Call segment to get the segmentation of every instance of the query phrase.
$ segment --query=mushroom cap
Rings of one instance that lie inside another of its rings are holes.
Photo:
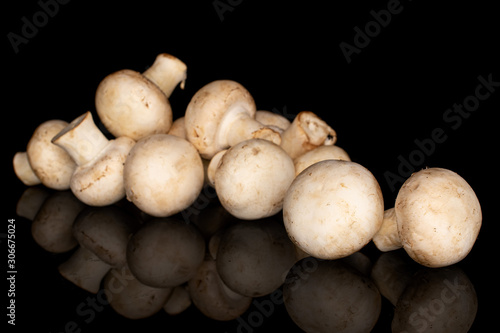
[[[257,219],[271,216],[279,212],[282,208],[284,196],[295,175],[295,171],[292,160],[282,148],[272,142],[262,139],[250,139],[231,147],[221,159],[215,174],[215,188],[220,201],[224,208],[235,217],[242,219]]]
[[[219,151],[228,148],[226,144],[218,135],[219,131],[219,127],[226,113],[233,112],[246,112],[251,118],[255,118],[256,108],[254,100],[250,93],[240,83],[229,80],[216,80],[207,84],[195,93],[187,107],[185,114],[185,120],[186,134],[188,139],[196,148],[204,158],[210,158]]]
[[[28,156],[29,163],[35,174],[46,187],[58,190],[65,190],[70,188],[70,180],[76,168],[76,164],[67,152],[62,148],[57,146],[51,142],[52,138],[69,124],[61,120],[50,120],[41,124],[37,127],[28,143],[26,151]]]
[[[255,119],[261,123],[267,126],[274,126],[282,130],[286,130],[291,124],[290,120],[289,120],[284,116],[280,114],[273,112],[265,110],[258,110],[255,115]]]
[[[347,256],[359,250],[369,242],[382,225],[384,210],[384,204],[380,186],[371,172],[364,167],[354,162],[337,160],[325,160],[312,165],[297,176],[291,185],[284,199],[283,212],[284,223],[290,238],[300,248],[314,257],[326,259],[336,259]]]
[[[174,287],[186,282],[195,275],[205,256],[205,241],[197,228],[190,224],[170,218],[156,219],[148,222],[132,236],[127,247],[127,258],[128,266],[133,275],[142,283],[149,286],[159,288]]]
[[[294,159],[295,170],[297,175],[309,166],[315,163],[325,160],[331,159],[340,160],[351,161],[349,156],[343,148],[333,145],[323,145],[315,148],[301,155]]]
[[[98,86],[95,97],[95,102],[97,113],[103,124],[115,137],[126,136],[136,140],[151,134],[162,133],[167,133],[171,126],[172,122],[172,112],[170,104],[166,95],[156,85],[141,74],[135,71],[129,70],[120,70],[105,77]]]
[[[125,161],[129,152],[135,144],[135,141],[127,137],[120,137],[110,141],[103,151],[93,160],[77,168],[72,176],[70,185],[72,191],[78,199],[90,206],[105,206],[115,203],[124,198],[125,192],[123,181],[123,171]]]
[[[441,267],[453,264],[463,259],[471,250],[479,233],[482,222],[482,214],[479,201],[470,185],[463,178],[453,171],[441,168],[428,168],[415,173],[403,184],[397,196],[395,206],[399,235],[404,248],[411,258],[423,265],[430,267]]]
[[[373,242],[379,250],[383,252],[392,251],[398,249],[402,247],[401,241],[399,237],[397,223],[395,207],[388,209],[384,211],[384,217],[382,225],[378,232],[373,236]]]
[[[188,207],[196,200],[204,184],[204,171],[201,159],[196,149],[186,140],[173,135],[163,134],[155,134],[139,140],[131,150],[125,162],[124,171],[124,182],[127,199],[132,202],[140,209],[146,213],[158,217],[166,217],[179,212]]]

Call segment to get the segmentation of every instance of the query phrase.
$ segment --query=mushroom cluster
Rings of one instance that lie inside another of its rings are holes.
[[[170,54],[159,54],[152,66],[143,73],[125,69],[106,76],[96,88],[95,107],[100,121],[113,137],[109,138],[101,132],[89,110],[70,122],[51,120],[39,125],[24,151],[16,154],[13,160],[14,170],[22,182],[29,186],[41,183],[54,190],[69,189],[84,205],[102,207],[118,203],[125,198],[144,214],[158,219],[133,236],[127,247],[126,255],[107,248],[105,262],[112,267],[125,265],[137,281],[153,288],[170,288],[192,279],[200,266],[207,275],[216,268],[222,279],[234,269],[207,261],[200,234],[169,220],[179,214],[198,215],[197,199],[206,197],[204,188],[213,188],[217,199],[229,215],[248,224],[232,234],[234,245],[222,245],[221,260],[237,255],[231,251],[253,232],[250,221],[268,219],[281,212],[283,226],[296,254],[329,260],[349,257],[372,241],[383,252],[403,247],[410,257],[422,265],[436,267],[451,265],[463,259],[471,250],[481,227],[481,207],[473,190],[461,176],[447,169],[430,168],[414,173],[403,185],[392,208],[385,210],[383,194],[375,176],[364,166],[351,160],[347,152],[337,145],[337,131],[312,111],[300,111],[291,122],[283,116],[257,108],[252,94],[241,84],[232,80],[214,80],[201,87],[193,94],[182,116],[174,120],[169,99],[178,83],[183,90],[188,66]],[[65,245],[65,249],[78,242],[82,245],[97,242],[101,232],[117,228],[116,241],[121,247],[133,229],[128,225],[110,225],[86,223],[84,214],[75,226],[76,240]],[[225,279],[226,285],[247,297],[262,291],[247,291],[246,281]],[[184,249],[186,257],[180,263],[176,252]],[[99,257],[104,249],[86,249]],[[68,233],[68,225],[57,232]],[[201,230],[205,222],[198,218]],[[51,227],[38,223],[39,228]]]

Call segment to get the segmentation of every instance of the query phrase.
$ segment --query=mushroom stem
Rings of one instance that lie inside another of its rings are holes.
[[[306,111],[301,111],[295,118],[290,127],[282,133],[281,138],[282,139],[281,146],[293,159],[321,145],[332,145],[337,141],[336,132],[325,122],[312,112]]]
[[[256,138],[264,139],[279,145],[281,142],[281,136],[278,132],[264,125],[253,118],[246,112],[244,111],[243,106],[238,105],[233,106],[233,110],[226,113],[221,121],[217,135],[216,140],[220,147],[231,147],[243,141]]]
[[[187,75],[187,66],[179,59],[169,54],[163,53],[158,55],[152,66],[142,73],[144,76],[157,85],[164,93],[169,98],[176,86],[180,83],[180,88],[184,89],[185,82]]]
[[[66,150],[67,152],[79,166],[86,164],[96,157],[109,143],[109,141],[94,123],[91,113],[88,110],[88,112],[77,118],[72,122],[52,139],[52,143]]]
[[[25,185],[30,186],[36,185],[41,183],[41,181],[35,173],[32,168],[29,162],[27,152],[19,152],[14,155],[13,162],[13,167],[16,175]]]

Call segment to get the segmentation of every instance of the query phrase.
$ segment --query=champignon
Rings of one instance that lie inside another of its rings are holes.
[[[202,161],[196,149],[187,141],[174,135],[162,134],[156,134],[141,138],[131,150],[125,162],[123,178],[127,199],[136,205],[139,209],[155,217],[166,217],[177,213],[190,206],[197,198],[203,186],[204,180],[204,171]]]
[[[214,178],[215,188],[221,204],[229,213],[238,218],[248,220],[263,218],[271,216],[279,212],[282,208],[284,196],[294,177],[295,171],[292,160],[282,148],[268,140],[258,139],[251,139],[239,143],[231,147],[218,162]]]
[[[281,140],[280,134],[255,120],[256,106],[253,98],[246,88],[237,82],[229,80],[216,80],[205,85],[195,93],[188,105],[185,114],[185,123],[187,139],[191,142],[205,159],[210,159],[219,151],[228,148],[248,139],[255,138],[263,138],[279,144]]]
[[[373,237],[373,242],[379,250],[384,252],[391,251],[398,249],[402,247],[401,241],[399,237],[398,230],[396,214],[395,207],[388,209],[384,211],[384,215],[383,222],[381,227]]]
[[[123,180],[123,164],[128,153],[136,142],[129,137],[119,137],[113,140],[108,140],[95,124],[91,112],[86,112],[60,131],[52,140],[54,144],[66,150],[78,166],[71,177],[70,188],[78,199],[91,206],[103,206],[112,204],[122,199],[125,195]]]
[[[22,181],[27,185],[33,185],[38,182],[29,171],[30,167],[34,174],[40,181],[46,187],[57,190],[66,190],[70,188],[70,180],[76,168],[76,164],[65,150],[53,144],[51,140],[54,136],[67,126],[67,122],[60,120],[50,120],[44,122],[37,127],[28,143],[26,151],[27,161],[23,155],[16,154],[14,161],[14,169]],[[29,174],[29,181],[27,178]]]
[[[380,228],[383,220],[384,202],[379,184],[371,172],[361,165],[351,161],[333,160],[325,160],[317,163],[307,168],[295,178],[288,190],[284,199],[283,210],[284,223],[290,238],[301,249],[314,257],[326,259],[336,259],[347,256],[359,250],[369,242]]]
[[[454,264],[465,258],[471,250],[478,236],[482,222],[482,215],[480,203],[471,186],[460,176],[451,170],[440,168],[426,168],[415,173],[405,181],[397,195],[395,207],[399,235],[404,249],[414,260],[423,265],[431,267],[441,267]]]
[[[95,104],[98,115],[105,127],[116,137],[126,136],[136,140],[151,134],[162,133],[167,133],[172,124],[172,110],[168,99],[179,81],[183,90],[187,67],[182,61],[171,55],[163,53],[157,56],[153,65],[142,74],[128,69],[118,71],[109,75],[102,80],[97,89],[95,97]]]
[[[294,159],[295,171],[296,175],[297,175],[309,166],[315,163],[325,160],[331,159],[340,160],[351,161],[349,156],[344,149],[335,145],[321,145],[309,151],[304,153]]]

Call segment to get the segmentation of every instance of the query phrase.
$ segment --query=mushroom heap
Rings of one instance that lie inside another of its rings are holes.
[[[230,80],[214,80],[199,88],[186,107],[184,116],[174,120],[169,98],[178,84],[183,90],[188,67],[180,60],[168,54],[159,54],[151,68],[142,73],[126,69],[107,75],[97,87],[95,98],[96,111],[101,122],[115,138],[109,139],[97,128],[90,110],[69,123],[61,120],[48,120],[36,129],[25,151],[15,155],[13,162],[15,173],[23,183],[29,186],[41,183],[55,190],[70,189],[79,200],[89,206],[108,206],[126,198],[143,212],[155,218],[166,218],[182,212],[193,205],[207,184],[212,187],[225,210],[239,220],[260,220],[281,213],[287,234],[301,255],[331,260],[347,257],[360,250],[372,240],[382,252],[403,247],[411,258],[424,266],[439,267],[453,264],[461,260],[470,252],[481,227],[481,208],[474,192],[464,179],[452,171],[439,168],[424,169],[412,175],[401,188],[393,208],[384,211],[383,195],[375,176],[365,167],[351,160],[348,154],[336,144],[336,131],[312,111],[299,112],[292,122],[277,114],[258,109],[250,92],[240,83]],[[153,270],[129,268],[142,281],[157,279]],[[147,252],[148,242],[144,245],[134,238],[136,248]],[[201,265],[203,257],[199,252],[192,266]],[[165,286],[159,279],[153,286]]]

